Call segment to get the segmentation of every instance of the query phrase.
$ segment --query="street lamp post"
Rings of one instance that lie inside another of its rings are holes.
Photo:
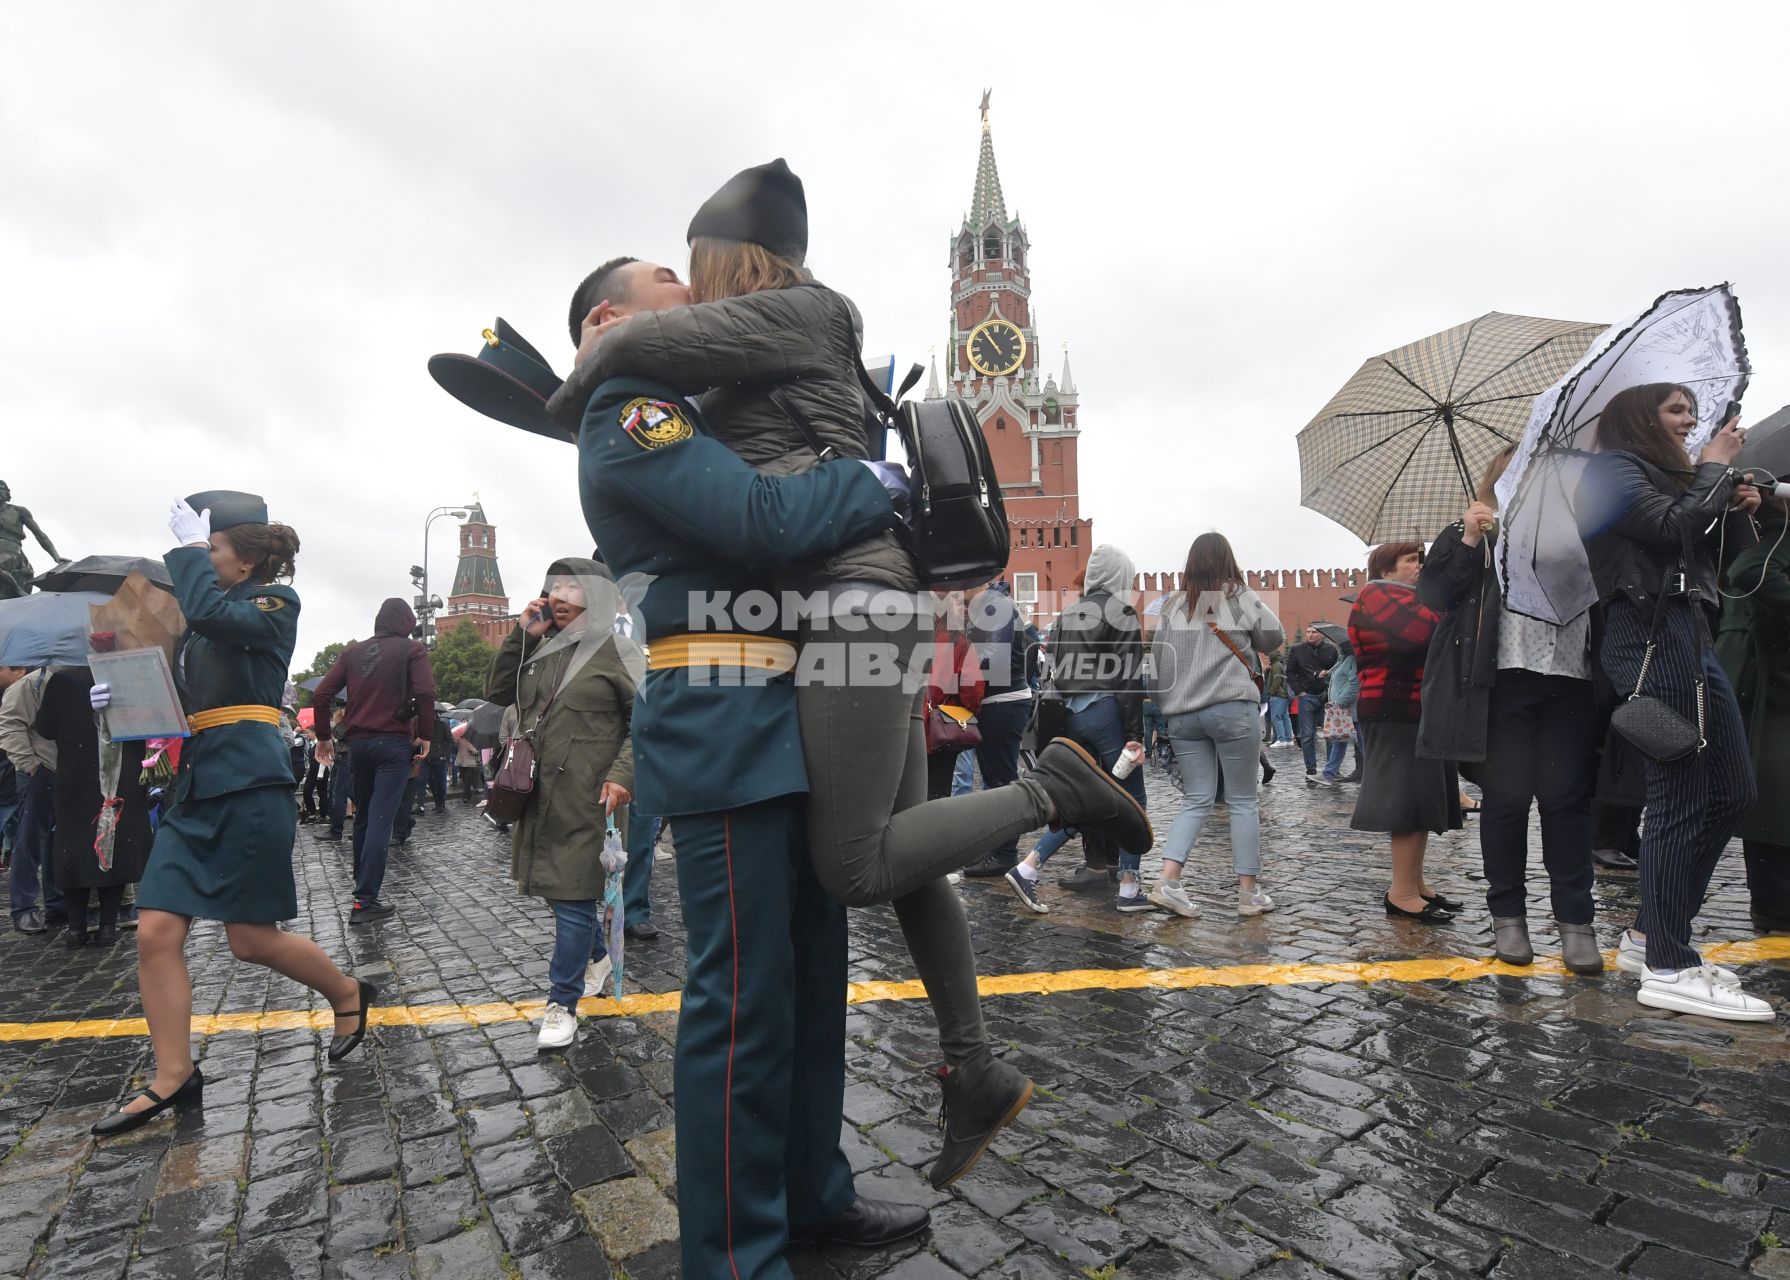
[[[465,520],[469,514],[470,503],[456,506],[450,504],[434,508],[426,518],[423,549],[423,561],[420,567],[420,594],[418,611],[422,625],[423,637],[426,643],[432,643],[434,638],[433,620],[435,609],[434,598],[430,595],[428,576],[430,527],[435,519],[450,515],[458,520]]]

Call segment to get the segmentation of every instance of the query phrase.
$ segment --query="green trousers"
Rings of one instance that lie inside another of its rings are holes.
[[[722,813],[670,817],[687,942],[687,973],[680,1011],[674,1070],[679,1208],[684,1276],[750,1279],[791,1277],[783,1255],[790,1228],[818,1224],[844,1211],[856,1200],[851,1169],[839,1145],[843,1106],[847,931],[844,907],[823,893],[811,867],[805,829],[805,798],[797,795]]]

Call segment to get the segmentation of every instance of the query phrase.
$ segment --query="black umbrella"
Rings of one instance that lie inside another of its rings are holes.
[[[1346,626],[1328,622],[1317,622],[1310,625],[1327,639],[1341,646],[1349,646],[1349,634]]]
[[[321,684],[323,677],[319,676],[298,683],[298,687],[314,694],[317,688]],[[338,691],[335,701],[344,704],[347,700],[347,694],[345,689]]]
[[[1790,406],[1786,406],[1753,425],[1746,433],[1746,442],[1735,465],[1742,470],[1752,467],[1763,468],[1779,481],[1790,481]]]
[[[172,592],[172,580],[162,560],[143,557],[116,555],[94,555],[58,565],[33,579],[34,586],[43,591],[98,591],[110,594],[116,592],[130,572],[139,572],[152,583]]]
[[[463,737],[477,748],[497,748],[501,743],[501,727],[506,707],[493,703],[485,703],[476,709],[467,723]]]

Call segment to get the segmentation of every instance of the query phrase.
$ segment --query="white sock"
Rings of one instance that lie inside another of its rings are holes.
[[[1016,869],[1022,877],[1029,881],[1036,882],[1040,877],[1040,870],[1028,861],[1022,860],[1017,864]]]
[[[1127,880],[1121,882],[1119,890],[1119,898],[1132,898],[1138,896],[1140,889],[1139,883],[1135,880]]]

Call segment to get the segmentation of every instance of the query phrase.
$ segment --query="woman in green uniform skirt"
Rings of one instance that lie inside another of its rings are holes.
[[[204,1080],[191,1055],[192,993],[183,948],[194,917],[223,921],[233,955],[266,966],[324,995],[337,1015],[328,1058],[339,1061],[363,1040],[374,988],[347,975],[309,938],[277,927],[298,914],[292,858],[296,816],[290,761],[279,731],[279,706],[295,644],[299,599],[291,587],[274,580],[290,577],[299,542],[291,528],[270,522],[260,496],[215,490],[175,503],[169,524],[179,545],[164,557],[188,626],[176,655],[176,680],[192,733],[183,748],[172,808],[159,827],[137,898],[140,990],[157,1062],[153,1082],[93,1127],[101,1137],[133,1130],[170,1106],[199,1101]],[[110,705],[110,687],[98,683],[90,696],[96,710]]]

